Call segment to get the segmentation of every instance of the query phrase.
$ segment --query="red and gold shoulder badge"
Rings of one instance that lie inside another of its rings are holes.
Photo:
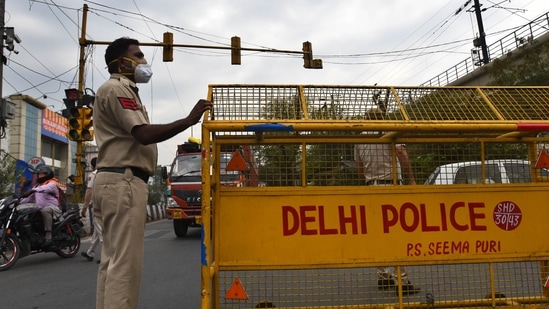
[[[118,99],[121,105],[124,109],[137,110],[139,109],[139,107],[135,99],[131,98],[122,97],[118,97]]]

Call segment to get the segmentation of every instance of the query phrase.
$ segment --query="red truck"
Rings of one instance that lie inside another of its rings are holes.
[[[189,227],[200,227],[200,222],[202,199],[202,175],[201,164],[203,152],[199,140],[190,137],[189,142],[178,145],[176,155],[171,166],[167,181],[169,190],[169,194],[166,212],[167,219],[173,219],[173,225],[174,231],[177,237],[185,237]],[[221,184],[225,186],[258,186],[258,181],[257,170],[254,163],[250,148],[250,146],[241,146],[233,151],[222,151],[220,159],[222,171],[235,155],[240,156],[246,165],[246,171],[236,170],[227,170],[221,173]]]

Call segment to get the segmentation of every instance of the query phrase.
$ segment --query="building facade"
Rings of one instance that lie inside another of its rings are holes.
[[[74,152],[76,148],[76,143],[68,140],[66,133],[68,132],[67,119],[60,114],[50,109],[43,103],[27,95],[19,94],[9,96],[7,99],[15,104],[16,108],[15,118],[7,121],[6,138],[2,140],[1,148],[17,160],[15,193],[18,194],[22,188],[31,184],[33,175],[32,171],[37,165],[43,164],[51,167],[62,186],[66,189],[69,177],[75,173]]]

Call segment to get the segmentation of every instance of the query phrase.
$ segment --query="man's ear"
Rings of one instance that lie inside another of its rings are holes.
[[[120,71],[121,71],[128,68],[124,62],[124,61],[123,57],[119,57],[117,62],[119,70]]]

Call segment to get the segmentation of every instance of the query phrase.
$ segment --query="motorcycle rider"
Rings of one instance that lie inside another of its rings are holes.
[[[40,166],[35,169],[35,174],[37,174],[37,184],[31,190],[26,193],[27,197],[23,198],[19,204],[35,202],[35,208],[39,209],[42,215],[45,233],[45,242],[43,246],[45,247],[51,244],[52,240],[52,234],[53,216],[58,217],[62,215],[58,200],[59,196],[58,182],[56,178],[54,178],[54,172],[49,166]]]

